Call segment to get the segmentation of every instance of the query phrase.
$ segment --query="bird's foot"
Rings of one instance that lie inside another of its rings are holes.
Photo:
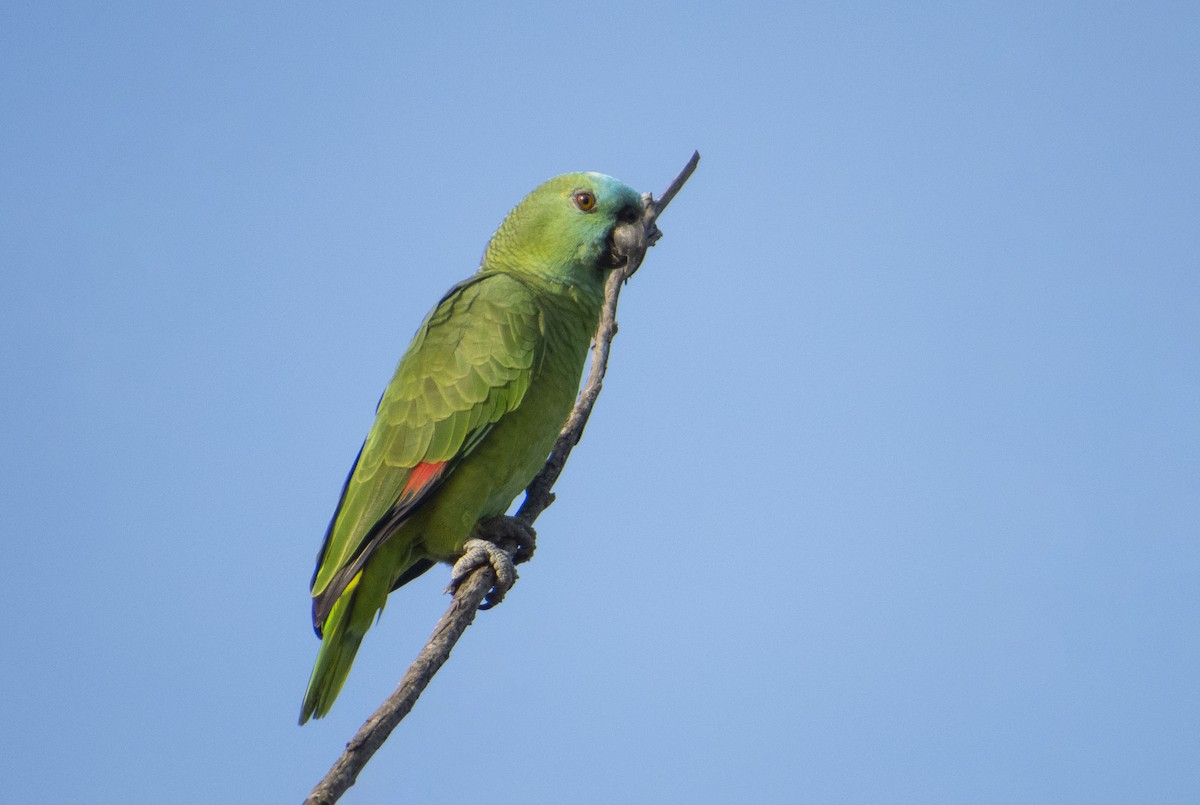
[[[490,609],[502,601],[517,579],[517,573],[513,565],[529,561],[532,557],[536,548],[536,532],[531,526],[513,517],[500,515],[481,522],[474,531],[475,536],[465,543],[463,554],[453,566],[450,583],[445,592],[453,594],[463,582],[475,569],[486,565],[492,568],[495,581],[480,609]]]
[[[454,594],[462,583],[477,569],[484,566],[490,566],[493,572],[494,583],[479,609],[489,609],[500,603],[518,578],[510,555],[491,541],[472,538],[465,543],[463,555],[453,565],[450,583],[446,589],[447,593]]]
[[[505,515],[500,515],[484,521],[476,528],[476,535],[485,536],[490,541],[507,549],[511,547],[514,564],[520,564],[528,561],[533,557],[536,547],[536,532],[533,527],[516,518]]]

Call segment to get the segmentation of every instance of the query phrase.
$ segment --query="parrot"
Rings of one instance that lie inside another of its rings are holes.
[[[327,715],[343,686],[364,635],[381,612],[390,593],[438,564],[462,558],[479,523],[503,515],[544,464],[575,402],[588,350],[599,319],[608,274],[646,252],[645,201],[637,191],[608,175],[588,172],[564,174],[540,184],[509,212],[488,242],[477,272],[450,288],[422,321],[377,405],[376,416],[349,474],[320,549],[310,586],[313,627],[321,642],[301,708],[300,723]],[[506,555],[496,550],[486,552],[500,579]]]

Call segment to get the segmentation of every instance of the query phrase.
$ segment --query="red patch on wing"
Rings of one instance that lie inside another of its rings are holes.
[[[401,493],[403,497],[414,496],[420,493],[422,489],[438,477],[447,461],[432,463],[422,462],[413,467],[405,487]]]

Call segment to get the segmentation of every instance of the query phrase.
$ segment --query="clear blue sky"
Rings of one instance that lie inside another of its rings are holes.
[[[446,604],[439,570],[393,596],[329,719],[300,728],[294,724],[316,646],[306,588],[322,533],[383,386],[422,315],[449,285],[471,272],[505,211],[542,179],[568,170],[599,170],[658,192],[698,147],[701,168],[661,222],[665,237],[625,293],[611,372],[597,412],[540,525],[540,551],[503,607],[482,615],[413,713],[367,769],[345,802],[1196,803],[1200,798],[1200,18],[1196,4],[518,4],[485,11],[473,4],[6,3],[0,14],[0,524],[6,581],[0,771],[9,802],[298,802],[400,675]]]

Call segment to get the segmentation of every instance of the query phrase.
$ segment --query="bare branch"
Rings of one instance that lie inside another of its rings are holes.
[[[405,673],[397,688],[360,728],[339,758],[305,801],[305,805],[332,805],[353,785],[364,766],[405,716],[411,711],[417,699],[449,656],[458,639],[472,622],[494,581],[492,568],[484,566],[474,571],[458,588],[449,607],[439,620],[429,640]],[[555,497],[551,489],[561,473],[572,449],[578,442],[601,390],[613,339],[617,331],[616,310],[621,288],[639,267],[645,254],[645,249],[631,257],[626,265],[611,272],[605,287],[605,300],[595,337],[588,377],[546,463],[530,484],[515,519],[530,527],[539,515],[553,503]],[[695,152],[685,167],[657,200],[647,194],[644,221],[647,247],[653,246],[661,235],[655,224],[658,217],[694,171],[699,161],[699,153]],[[493,541],[513,557],[518,546],[511,539],[497,528]],[[488,539],[490,533],[486,529],[477,535]]]
[[[493,583],[492,572],[489,567],[484,567],[471,574],[457,590],[449,607],[439,620],[427,643],[407,670],[397,688],[359,729],[326,775],[305,800],[305,805],[328,805],[336,802],[345,791],[353,785],[364,766],[405,716],[411,711],[417,699],[449,656],[455,643],[474,619],[479,607]]]
[[[696,150],[685,166],[660,197],[653,204],[653,214],[648,221],[652,222],[659,216],[690,177],[697,167],[701,155]]]

